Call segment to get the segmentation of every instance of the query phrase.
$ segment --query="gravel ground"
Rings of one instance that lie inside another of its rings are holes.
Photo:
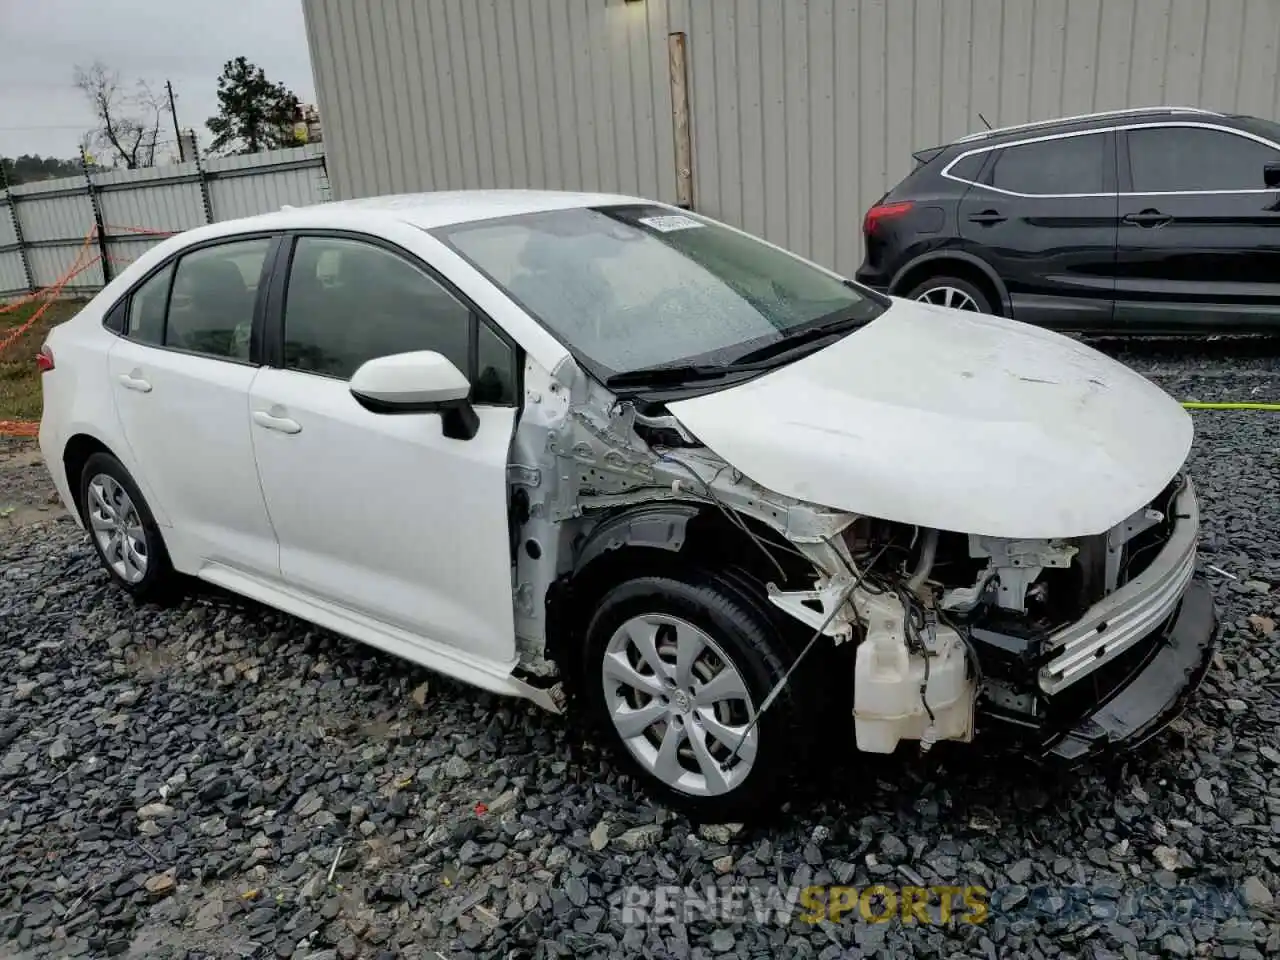
[[[1175,726],[1138,754],[1066,776],[1012,764],[983,749],[941,746],[931,754],[837,763],[821,799],[802,798],[769,823],[699,827],[653,805],[566,721],[462,687],[249,602],[204,590],[173,608],[135,607],[101,573],[83,534],[40,509],[51,490],[30,447],[0,446],[0,509],[11,507],[0,553],[0,956],[257,957],[791,956],[1106,957],[1280,956],[1280,925],[1271,895],[1280,885],[1280,641],[1273,632],[1280,617],[1280,417],[1273,413],[1198,413],[1193,466],[1205,512],[1202,562],[1232,575],[1209,572],[1224,624],[1221,651],[1199,697]],[[973,884],[990,890],[990,917],[982,924],[822,923],[708,919],[658,926],[624,925],[617,907],[626,884]],[[1183,399],[1276,398],[1280,393],[1274,350],[1211,344],[1206,358],[1191,362],[1179,346],[1118,354]]]

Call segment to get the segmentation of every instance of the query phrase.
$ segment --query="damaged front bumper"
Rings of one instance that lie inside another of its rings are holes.
[[[1128,664],[1126,674],[1118,678],[1113,673],[1110,694],[1072,721],[1056,728],[1037,744],[1034,752],[1044,759],[1078,762],[1105,751],[1135,749],[1166,727],[1181,711],[1189,697],[1199,688],[1211,660],[1218,625],[1211,592],[1204,580],[1193,579],[1183,596],[1177,610],[1160,629],[1132,649],[1141,654]]]
[[[1036,730],[1025,738],[1031,755],[1048,760],[1077,762],[1101,752],[1136,748],[1171,723],[1200,684],[1210,663],[1217,632],[1217,620],[1210,588],[1194,574],[1199,527],[1198,505],[1191,482],[1184,480],[1175,500],[1173,529],[1158,557],[1142,573],[1091,608],[1082,619],[1049,637],[1048,653],[1037,679],[1044,710]]]

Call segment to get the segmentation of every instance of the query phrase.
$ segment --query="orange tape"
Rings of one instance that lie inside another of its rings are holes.
[[[25,421],[5,420],[0,422],[0,436],[25,437],[37,437],[40,425],[38,421]]]

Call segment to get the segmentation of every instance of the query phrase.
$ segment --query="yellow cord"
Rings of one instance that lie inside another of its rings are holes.
[[[1206,410],[1245,410],[1280,411],[1280,403],[1250,402],[1200,402],[1189,401],[1181,403],[1184,408]]]

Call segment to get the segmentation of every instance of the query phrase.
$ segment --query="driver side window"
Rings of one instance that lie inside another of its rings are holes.
[[[284,308],[283,354],[284,368],[347,380],[362,363],[378,357],[420,350],[434,350],[451,360],[471,380],[473,403],[509,405],[515,402],[515,358],[511,348],[449,291],[406,258],[377,245],[346,237],[302,236],[297,241],[291,263]],[[472,363],[473,325],[477,324],[477,364]]]

